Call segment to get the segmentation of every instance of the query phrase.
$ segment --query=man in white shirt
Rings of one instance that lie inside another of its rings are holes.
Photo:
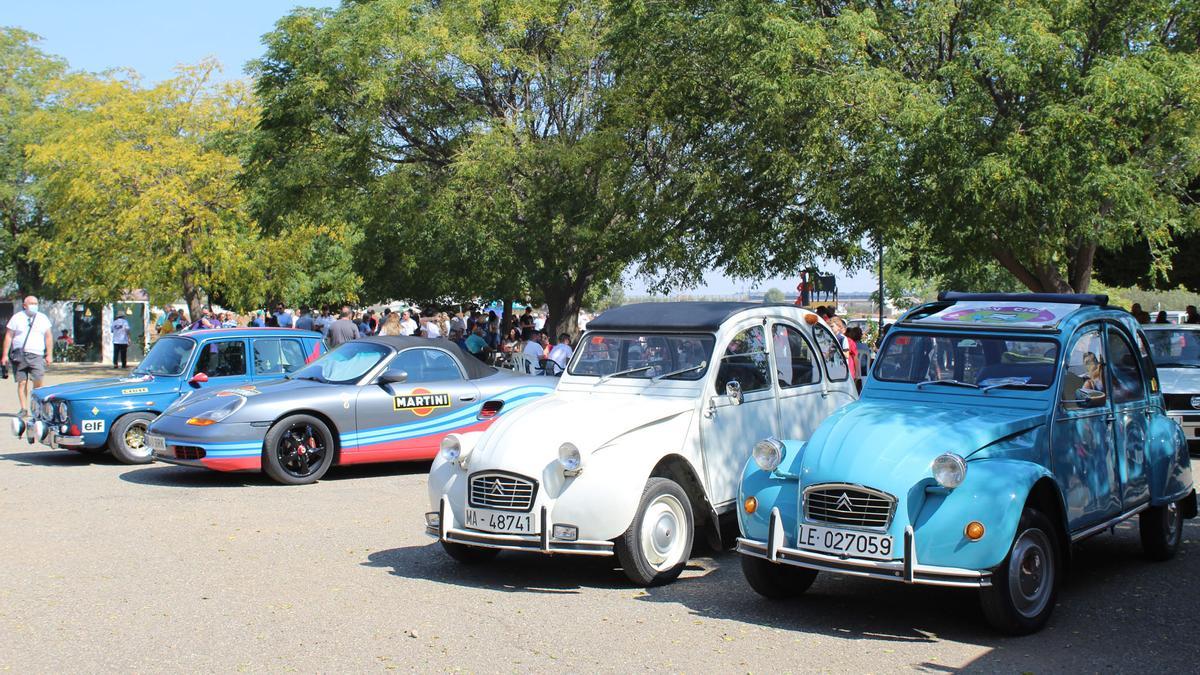
[[[533,328],[538,331],[543,331],[545,326],[545,322],[546,318],[545,315],[538,313],[533,321]]]
[[[38,298],[29,295],[23,302],[24,311],[13,316],[7,324],[0,364],[12,365],[14,377],[18,386],[18,397],[21,408],[18,415],[24,417],[27,413],[30,390],[42,386],[46,366],[52,362],[53,352],[52,322],[46,315],[38,311]]]
[[[438,338],[442,337],[442,333],[435,317],[423,317],[421,323],[422,328],[424,332],[424,336],[430,338]]]
[[[403,328],[405,336],[411,336],[416,332],[418,325],[411,317],[410,311],[406,310],[402,314],[400,323]]]
[[[130,326],[123,314],[119,314],[113,322],[111,326],[113,349],[113,360],[114,368],[127,368],[127,354],[130,341]]]
[[[549,357],[557,366],[557,372],[562,373],[566,368],[568,362],[573,354],[573,349],[570,342],[570,338],[569,334],[564,333],[559,336],[558,343],[550,351]]]

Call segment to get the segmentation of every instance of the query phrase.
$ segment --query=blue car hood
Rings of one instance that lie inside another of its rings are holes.
[[[181,386],[177,378],[158,378],[151,376],[129,376],[124,377],[75,382],[42,387],[36,390],[37,395],[44,400],[48,399],[77,401],[82,400],[113,399],[123,399],[133,396],[150,396],[177,392]]]
[[[803,483],[840,482],[863,484],[881,489],[906,491],[921,478],[931,476],[930,467],[933,459],[944,452],[954,452],[965,458],[980,449],[1002,439],[1036,427],[1045,422],[1045,413],[1023,409],[971,406],[930,405],[905,401],[866,401],[851,404],[826,420],[803,449],[798,468]]]

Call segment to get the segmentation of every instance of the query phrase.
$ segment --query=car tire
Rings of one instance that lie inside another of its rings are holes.
[[[499,549],[466,545],[453,542],[441,541],[442,547],[449,556],[459,563],[467,565],[479,564],[493,560],[500,553]]]
[[[773,562],[756,556],[741,555],[741,562],[743,574],[753,590],[764,597],[771,599],[786,599],[800,596],[812,586],[818,574],[815,570]]]
[[[273,425],[265,438],[262,463],[264,471],[275,481],[287,485],[311,484],[323,477],[333,462],[335,448],[333,436],[328,426],[317,417],[300,414],[282,418]]]
[[[157,416],[153,413],[135,412],[123,416],[114,421],[111,427],[107,445],[110,452],[117,460],[124,464],[146,464],[153,461],[152,451],[146,443],[145,438],[146,431],[149,425]]]
[[[1049,620],[1055,605],[1062,569],[1063,557],[1056,528],[1049,518],[1037,510],[1026,508],[1023,513],[1008,554],[1002,563],[993,570],[990,587],[981,589],[981,602],[984,614],[990,624],[999,631],[1013,635],[1025,635],[1039,631]]]
[[[685,490],[673,480],[653,476],[647,481],[634,518],[628,529],[614,541],[616,554],[626,576],[635,584],[647,587],[669,583],[679,576],[691,555],[694,533],[694,516],[690,500]]]
[[[1151,507],[1142,512],[1139,517],[1139,533],[1145,555],[1150,559],[1156,561],[1165,561],[1175,556],[1182,542],[1183,522],[1183,512],[1178,502],[1174,502],[1161,506]]]

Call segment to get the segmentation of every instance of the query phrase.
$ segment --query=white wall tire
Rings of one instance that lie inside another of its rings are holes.
[[[678,577],[690,557],[694,538],[695,521],[690,499],[682,487],[670,479],[653,477],[648,480],[633,521],[623,535],[615,540],[615,550],[624,572],[631,581],[640,586],[653,586],[668,583]]]

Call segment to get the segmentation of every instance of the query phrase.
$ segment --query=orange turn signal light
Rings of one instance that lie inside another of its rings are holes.
[[[805,319],[806,323],[810,325],[814,325],[818,323],[819,319],[818,315],[814,313],[810,313],[805,315]]]
[[[187,424],[197,426],[208,426],[216,423],[215,421],[210,419],[193,417],[193,418],[188,419]]]
[[[748,514],[752,514],[756,512],[758,504],[757,503],[757,499],[752,496],[745,499],[744,504],[744,509]]]
[[[977,521],[971,521],[965,528],[964,533],[966,537],[972,541],[977,541],[983,537],[986,531],[984,525]]]

